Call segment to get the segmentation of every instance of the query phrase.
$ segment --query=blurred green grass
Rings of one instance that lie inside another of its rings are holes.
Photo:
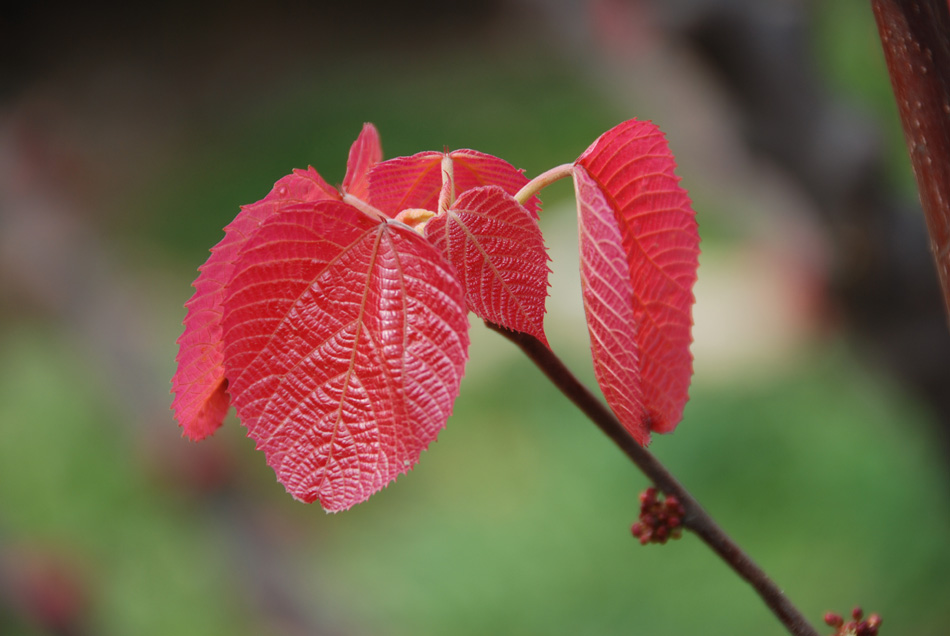
[[[628,535],[646,479],[518,355],[497,357],[485,365],[476,350],[452,419],[416,469],[361,506],[337,516],[296,504],[283,491],[233,420],[208,443],[231,446],[250,470],[252,502],[293,526],[287,574],[327,622],[361,633],[386,634],[577,634],[783,633],[752,592],[691,535],[664,547],[641,547]],[[698,377],[683,425],[673,435],[656,439],[653,449],[810,617],[860,603],[913,632],[937,634],[950,590],[946,474],[928,437],[926,413],[855,364],[843,345],[831,352],[816,349],[802,357],[805,363],[780,375],[733,390],[707,389]],[[254,576],[253,555],[225,548],[232,543],[213,503],[204,509],[155,482],[136,459],[138,449],[83,374],[83,359],[52,334],[36,329],[9,334],[2,343],[8,360],[0,390],[0,415],[10,426],[0,452],[0,515],[4,536],[69,546],[95,569],[96,633],[139,634],[257,633],[246,610],[241,576]]]

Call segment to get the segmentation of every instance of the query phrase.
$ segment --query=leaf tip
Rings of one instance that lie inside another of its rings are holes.
[[[227,380],[222,378],[208,390],[194,396],[192,387],[180,382],[177,376],[173,380],[172,393],[176,395],[171,406],[182,432],[182,436],[194,442],[200,441],[214,434],[222,424],[230,408],[230,400],[227,390]]]

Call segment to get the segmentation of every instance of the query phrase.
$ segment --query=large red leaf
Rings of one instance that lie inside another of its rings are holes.
[[[442,172],[442,160],[446,153],[430,151],[407,157],[400,157],[379,163],[370,173],[369,179],[370,183],[369,203],[391,217],[408,208],[418,208],[436,211],[443,183]],[[456,198],[471,188],[489,185],[497,185],[510,195],[516,194],[528,181],[522,172],[500,158],[473,150],[463,149],[447,153],[453,162],[453,177]],[[540,205],[537,197],[533,197],[524,205],[532,214],[537,215]]]
[[[221,424],[229,408],[228,387],[224,372],[221,315],[225,284],[231,277],[233,262],[248,238],[254,234],[261,223],[287,205],[300,202],[334,198],[340,195],[323,180],[312,167],[305,171],[299,170],[279,180],[263,200],[244,207],[235,219],[225,229],[225,237],[213,248],[207,262],[199,268],[200,274],[193,284],[196,292],[186,304],[187,310],[183,334],[178,338],[177,370],[172,379],[172,391],[175,395],[172,407],[185,435],[197,441],[213,433]]]
[[[653,123],[630,120],[603,134],[576,162],[574,176],[579,215],[582,281],[597,380],[616,415],[641,444],[649,442],[649,431],[671,432],[682,418],[692,372],[691,339],[693,292],[697,269],[699,235],[690,201],[674,173],[675,162],[661,131]]]
[[[368,177],[369,170],[382,160],[382,151],[380,139],[377,129],[370,123],[365,123],[358,138],[352,145],[349,152],[346,174],[342,186],[343,191],[359,199],[367,198],[369,184]]]
[[[468,337],[464,294],[448,261],[419,234],[397,223],[381,223],[338,201],[295,206],[268,220],[245,245],[226,293],[224,327],[226,368],[237,413],[285,487],[295,497],[308,503],[318,498],[328,511],[343,510],[364,500],[410,468],[446,422],[456,398],[467,355]]]
[[[535,217],[499,186],[487,186],[466,190],[446,213],[432,218],[425,226],[425,236],[443,252],[454,266],[466,295],[469,309],[481,318],[509,329],[533,335],[546,343],[543,322],[547,292],[548,259],[539,227]]]

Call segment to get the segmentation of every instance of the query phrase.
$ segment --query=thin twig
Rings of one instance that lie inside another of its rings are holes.
[[[723,531],[698,502],[654,456],[636,442],[604,403],[586,388],[548,347],[532,336],[512,331],[486,321],[487,326],[513,342],[529,357],[565,396],[569,399],[620,448],[635,465],[663,492],[677,497],[685,509],[683,525],[695,533],[741,577],[751,585],[791,634],[798,636],[818,636],[818,632],[758,565]]]

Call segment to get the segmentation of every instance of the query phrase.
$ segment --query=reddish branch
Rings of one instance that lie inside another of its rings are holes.
[[[878,27],[886,61],[923,207],[946,306],[950,313],[950,7],[947,0],[871,0]]]
[[[818,633],[768,576],[716,523],[695,499],[657,459],[635,441],[605,404],[586,388],[548,347],[532,336],[507,330],[487,322],[488,327],[515,343],[567,397],[617,445],[638,468],[664,493],[676,496],[685,510],[683,525],[697,535],[739,575],[751,585],[791,634],[798,636],[818,636]]]

